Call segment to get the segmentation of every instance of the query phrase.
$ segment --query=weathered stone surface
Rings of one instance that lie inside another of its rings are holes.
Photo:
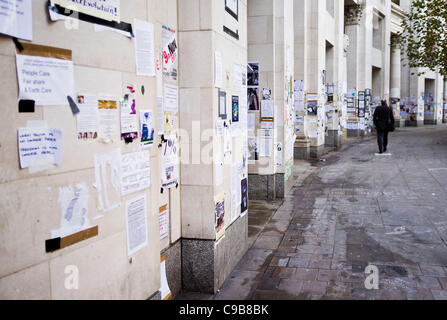
[[[389,300],[416,300],[447,299],[447,192],[447,126],[440,126],[436,128],[401,128],[390,136],[389,156],[376,156],[377,149],[375,137],[368,137],[356,142],[351,141],[338,151],[325,156],[325,161],[313,161],[312,165],[298,174],[294,174],[295,184],[291,192],[281,204],[261,201],[254,203],[248,214],[250,227],[259,228],[259,232],[253,235],[254,244],[232,275],[236,278],[227,281],[218,296],[226,298],[304,300],[318,299]],[[366,275],[365,270],[370,265],[376,266],[379,272],[379,290],[368,290],[365,286]]]

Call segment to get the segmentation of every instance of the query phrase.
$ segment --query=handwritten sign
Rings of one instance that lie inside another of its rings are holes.
[[[59,165],[62,161],[62,133],[60,129],[44,128],[18,128],[18,143],[20,163],[22,169],[31,167],[42,162],[46,162]]]

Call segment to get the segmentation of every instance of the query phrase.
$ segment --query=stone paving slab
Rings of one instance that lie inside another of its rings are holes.
[[[325,161],[297,162],[294,169],[295,184],[290,194],[281,202],[256,202],[250,204],[249,222],[252,232],[253,246],[239,264],[221,290],[213,299],[297,300],[447,300],[447,196],[447,125],[430,128],[400,128],[390,136],[390,148],[391,156],[383,157],[376,156],[377,149],[374,136],[346,145],[340,150],[326,156]],[[364,269],[373,264],[379,272],[379,290],[368,290],[365,285],[367,275]]]

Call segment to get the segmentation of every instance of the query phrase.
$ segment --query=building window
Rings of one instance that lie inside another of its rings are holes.
[[[377,15],[374,15],[373,20],[373,47],[377,49],[382,50],[383,48],[383,21],[385,20]]]
[[[326,0],[326,8],[328,12],[329,12],[332,17],[334,17],[335,9],[335,0]]]

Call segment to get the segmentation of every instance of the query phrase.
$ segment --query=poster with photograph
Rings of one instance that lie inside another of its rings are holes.
[[[259,95],[259,88],[257,87],[253,87],[255,88],[247,88],[248,109],[248,110],[253,111],[258,111],[260,110]]]
[[[241,215],[245,213],[248,209],[248,180],[249,179],[245,178],[241,181]]]
[[[272,90],[269,88],[263,88],[262,91],[262,100],[272,100],[273,96],[272,98]]]
[[[119,114],[118,105],[117,101],[113,100],[109,98],[103,98],[98,100],[99,122],[99,141],[103,143],[110,143],[118,139],[119,135]]]
[[[259,159],[259,138],[255,136],[249,136],[248,139],[248,150],[249,154],[248,161],[252,162],[260,160]]]
[[[224,235],[225,231],[225,194],[222,194],[215,198],[215,211],[214,209],[215,217],[215,224],[216,240],[218,240]]]
[[[250,86],[259,86],[259,62],[250,62],[248,63],[247,72],[248,80],[247,85]]]
[[[316,101],[308,101],[307,105],[307,109],[308,115],[317,115],[318,111],[318,102]]]
[[[135,100],[128,97],[121,101],[121,137],[123,140],[132,139],[138,139],[138,128],[137,119],[136,104]]]
[[[232,96],[232,123],[239,122],[239,97],[237,96]]]
[[[178,49],[176,37],[176,31],[168,27],[163,25],[162,28],[162,34],[163,56],[163,75],[165,80],[171,80],[176,81],[178,73]]]
[[[141,146],[144,147],[152,145],[154,141],[154,136],[155,132],[153,124],[153,115],[151,110],[141,110],[140,113],[140,126]]]
[[[77,115],[77,134],[78,140],[94,140],[98,138],[99,116],[98,104],[98,100],[96,96],[92,95],[79,95],[77,99],[77,105],[80,111]]]

